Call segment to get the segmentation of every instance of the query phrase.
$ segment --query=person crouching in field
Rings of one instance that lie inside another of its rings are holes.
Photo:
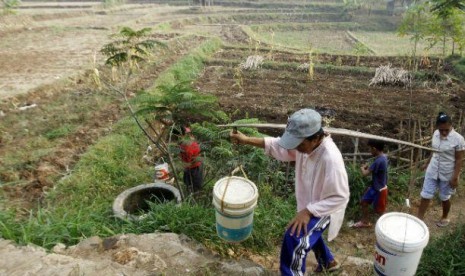
[[[381,215],[385,212],[387,203],[388,189],[387,190],[388,159],[384,152],[384,142],[370,139],[368,142],[368,146],[370,147],[371,153],[375,159],[371,166],[365,165],[361,167],[362,174],[367,177],[371,172],[372,178],[371,186],[367,188],[361,200],[362,216],[361,220],[355,223],[352,227],[357,228],[371,227],[372,225],[369,219],[369,213],[368,209],[370,204],[372,204],[375,212]]]
[[[183,181],[187,187],[190,193],[194,192],[198,192],[202,189],[203,183],[202,163],[200,157],[201,149],[199,144],[191,132],[190,128],[186,126],[181,127],[182,136],[179,144],[180,150],[180,156],[184,164],[184,168]]]

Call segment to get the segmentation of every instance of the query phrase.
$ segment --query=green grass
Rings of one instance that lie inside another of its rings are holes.
[[[343,30],[341,31],[350,30],[356,30],[361,26],[355,22],[328,22],[306,23],[296,23],[290,22],[286,23],[282,22],[277,23],[264,24],[250,25],[249,27],[252,31],[257,33],[264,32],[279,31],[277,32],[294,31],[298,31],[321,30]]]
[[[33,243],[49,248],[60,242],[69,245],[75,244],[83,238],[98,235],[102,237],[123,233],[150,233],[156,231],[166,231],[185,234],[224,255],[229,250],[262,253],[273,251],[280,244],[285,226],[295,215],[295,198],[291,188],[284,185],[285,181],[283,163],[273,161],[264,155],[262,150],[250,147],[233,148],[229,143],[221,145],[226,137],[214,139],[216,146],[205,150],[212,159],[206,163],[214,164],[213,171],[220,174],[235,166],[236,162],[243,164],[252,180],[257,184],[260,194],[254,220],[254,229],[251,237],[240,244],[230,244],[220,240],[216,234],[214,209],[211,203],[211,191],[218,175],[205,185],[202,197],[195,200],[187,200],[179,206],[172,204],[152,204],[150,213],[146,219],[140,222],[121,221],[113,218],[111,208],[113,200],[123,189],[151,181],[151,169],[140,161],[147,141],[131,119],[125,119],[114,125],[114,133],[101,139],[84,154],[71,175],[60,182],[47,198],[48,205],[40,207],[37,211],[32,211],[29,219],[17,220],[13,212],[0,212],[0,232],[2,237],[14,240],[21,244]],[[348,168],[351,179],[351,200],[347,214],[358,215],[359,198],[366,187],[366,180],[360,176],[359,170]],[[193,130],[198,134],[201,129],[201,125],[196,125]],[[249,133],[247,129],[240,129],[244,132],[256,135],[256,130]],[[224,152],[214,151],[220,145]]]
[[[459,217],[458,221],[462,221],[456,228],[441,237],[431,240],[423,252],[416,274],[418,276],[441,275],[448,276],[461,275],[465,275],[465,262],[462,261],[465,259],[465,224],[463,223],[463,216]]]
[[[221,40],[217,38],[212,38],[203,43],[201,46],[193,50],[190,54],[186,56],[181,59],[167,70],[159,75],[155,82],[153,86],[155,91],[157,86],[162,85],[173,85],[179,82],[190,81],[195,79],[201,72],[204,66],[204,62],[209,55],[218,50],[221,45]]]
[[[90,147],[75,166],[71,175],[61,180],[47,197],[45,205],[32,212],[29,218],[16,221],[14,212],[1,212],[2,220],[2,235],[23,244],[31,242],[49,248],[58,242],[69,244],[74,244],[82,238],[94,235],[106,236],[125,230],[112,216],[111,206],[114,199],[118,194],[127,188],[141,184],[151,182],[153,173],[141,158],[148,144],[147,140],[131,118],[125,118],[112,126],[113,132]],[[192,54],[174,65],[163,74],[162,82],[184,80],[186,78],[195,78],[200,71],[205,54],[219,46],[218,40],[207,41]],[[43,137],[43,141],[47,142],[49,140]],[[182,70],[189,71],[184,74]]]
[[[272,12],[250,13],[245,12],[237,14],[232,14],[218,15],[208,16],[203,20],[207,20],[210,23],[236,23],[247,25],[249,25],[253,23],[258,24],[262,24],[266,22],[299,22],[306,23],[318,21],[321,22],[326,22],[341,21],[345,19],[344,16],[339,13],[333,13],[311,12],[303,10],[304,11],[290,12]]]
[[[331,72],[343,74],[350,74],[368,76],[373,76],[375,72],[374,68],[365,67],[361,66],[338,66],[330,64],[315,64],[314,66],[315,72],[320,73],[327,73]],[[292,62],[285,62],[265,61],[262,66],[263,69],[282,70],[290,72],[292,71],[296,71],[300,63]],[[212,59],[208,59],[207,62],[211,65],[218,65],[230,67],[234,67],[240,64],[240,60]],[[246,72],[243,73],[246,74]]]
[[[392,32],[385,31],[381,32],[377,31],[352,31],[353,34],[362,42],[375,51],[378,55],[389,56],[402,56],[411,55],[413,48],[413,43],[409,37],[402,37],[398,36],[396,32],[390,31]],[[417,49],[417,56],[421,56],[426,54],[431,55],[442,55],[442,48],[435,46],[430,51],[423,50],[429,45],[425,42],[420,42]]]
[[[45,133],[45,137],[51,140],[62,137],[66,136],[74,130],[75,126],[69,124],[65,124],[65,125],[59,127],[55,129],[49,131]]]
[[[188,199],[179,206],[172,204],[152,204],[150,213],[144,221],[138,222],[124,221],[113,218],[111,208],[113,199],[125,189],[151,180],[151,169],[141,163],[141,156],[146,145],[146,140],[131,120],[126,118],[114,126],[114,133],[101,139],[84,154],[71,175],[59,183],[47,198],[47,205],[39,207],[36,211],[32,211],[27,219],[16,219],[16,214],[12,211],[0,212],[0,233],[3,238],[11,239],[21,244],[34,243],[49,249],[59,242],[69,245],[77,243],[80,239],[96,235],[103,237],[123,233],[151,233],[155,231],[167,231],[187,235],[225,255],[229,249],[236,251],[267,252],[274,250],[280,242],[283,231],[288,222],[295,214],[295,200],[292,193],[276,196],[276,184],[271,185],[264,181],[255,180],[259,188],[260,197],[255,212],[254,229],[251,237],[243,243],[231,244],[220,240],[216,234],[214,209],[211,203],[211,193],[215,180],[207,183],[202,196],[194,201]],[[268,166],[263,152],[257,149],[244,148],[250,155],[244,154],[241,159],[251,171],[250,177],[260,178],[261,169],[252,167],[253,165]],[[262,180],[266,180],[262,175]]]
[[[356,22],[323,22],[319,23],[280,23],[253,25],[249,27],[244,27],[244,31],[250,36],[255,39],[268,44],[272,44],[279,48],[291,48],[303,51],[307,51],[311,49],[318,52],[337,54],[354,54],[354,43],[348,42],[346,31],[351,31],[359,40],[377,53],[377,55],[388,56],[402,56],[411,55],[413,48],[413,43],[409,37],[399,37],[395,30],[387,31],[389,30],[378,31],[374,30],[366,31],[365,27]],[[417,51],[417,56],[428,55],[438,56],[442,55],[442,49],[439,44],[427,51],[428,45],[427,41],[421,41],[418,46]],[[450,43],[448,43],[446,53],[450,52]]]
[[[454,66],[454,74],[461,78],[463,82],[464,79],[465,81],[465,58],[461,58]]]
[[[154,30],[163,31],[168,31],[172,29],[172,28],[169,22],[165,22],[157,24],[154,28]]]
[[[55,149],[67,148],[68,143],[90,143],[86,141],[80,140],[74,138],[81,138],[80,132],[92,132],[95,124],[101,129],[100,123],[94,119],[100,117],[105,120],[109,111],[116,116],[121,116],[117,113],[122,112],[120,107],[121,101],[111,93],[102,93],[95,91],[95,87],[86,79],[88,72],[82,78],[86,82],[76,87],[72,87],[67,82],[61,81],[55,84],[50,90],[51,94],[45,95],[37,100],[38,107],[22,112],[11,113],[0,120],[0,129],[3,148],[0,165],[0,182],[9,185],[15,185],[19,183],[26,183],[30,181],[26,174],[36,170],[42,160],[47,160],[53,164]],[[181,36],[169,42],[170,49],[178,51],[183,48],[187,48],[186,44],[193,40],[197,43],[198,39],[192,36]],[[0,110],[9,110],[14,107],[11,103],[5,101],[0,104]],[[169,58],[169,54],[157,58],[158,63],[162,64]],[[26,95],[18,96],[18,102],[27,102]],[[113,122],[100,122],[111,129]],[[64,158],[72,158],[76,156],[64,156]]]
[[[269,9],[282,11],[288,9],[292,11],[304,9],[307,9],[313,11],[336,11],[340,10],[342,6],[342,2],[329,2],[323,1],[309,2],[305,1],[299,2],[289,2],[280,0],[278,1],[247,1],[234,0],[230,1],[225,1],[229,7],[251,8],[263,10],[264,9]],[[169,1],[165,0],[155,0],[151,2],[158,3],[162,3],[172,5],[187,5],[186,1],[174,0]],[[196,10],[186,11],[181,11],[184,13],[192,13],[199,12]]]
[[[448,71],[450,72],[462,81],[465,81],[465,57],[463,57],[459,55],[452,55],[448,57],[447,57],[445,61],[446,65],[447,63]]]
[[[27,182],[20,173],[22,171],[33,171],[35,168],[37,163],[43,158],[55,152],[55,146],[53,142],[42,136],[38,136],[33,140],[29,140],[25,143],[21,143],[20,146],[15,147],[9,151],[5,152],[2,157],[2,161],[0,165],[0,179],[6,184],[11,185],[20,182]]]
[[[345,31],[356,27],[358,23],[344,22],[332,22],[330,23],[313,23],[309,24],[295,23],[281,23],[257,25],[253,25],[249,28],[245,27],[243,28],[246,33],[255,40],[272,45],[278,49],[293,49],[303,51],[323,52],[336,54],[351,53],[353,45],[347,41]]]
[[[90,94],[62,93],[55,96],[54,101],[45,98],[43,102],[38,102],[39,107],[23,112],[18,113],[13,116],[5,116],[0,122],[0,130],[2,133],[2,141],[4,148],[2,159],[0,163],[0,179],[6,183],[18,180],[11,173],[16,174],[23,168],[29,168],[33,170],[39,161],[49,153],[53,153],[55,148],[59,148],[62,144],[67,142],[66,138],[74,134],[82,125],[86,121],[97,114],[101,108],[108,106],[112,102],[114,102],[114,98],[97,93]],[[68,104],[72,102],[76,104]]]
[[[151,180],[151,169],[140,161],[147,141],[131,119],[125,119],[115,125],[114,133],[101,139],[84,154],[71,175],[59,183],[47,198],[47,205],[39,207],[37,211],[32,211],[27,219],[17,219],[14,212],[0,212],[0,233],[3,238],[11,239],[21,244],[34,243],[49,249],[59,242],[69,245],[77,243],[82,238],[98,235],[103,237],[121,233],[150,233],[157,230],[185,234],[224,254],[231,248],[235,250],[251,250],[255,252],[262,252],[273,250],[280,240],[285,226],[295,213],[295,202],[292,195],[284,197],[277,196],[271,185],[264,183],[259,184],[260,199],[255,214],[254,231],[252,237],[243,243],[234,245],[221,241],[216,234],[214,209],[212,205],[210,192],[213,187],[213,181],[206,184],[203,197],[195,201],[187,200],[179,206],[172,204],[153,204],[148,217],[140,223],[113,219],[111,208],[112,202],[117,195],[125,189]],[[256,157],[251,156],[252,163],[257,164]]]
[[[142,162],[141,157],[146,145],[146,139],[141,135],[139,130],[132,120],[127,119],[119,122],[115,127],[114,133],[101,139],[84,154],[70,176],[60,181],[50,193],[47,198],[46,205],[39,207],[37,211],[31,211],[31,215],[27,220],[14,221],[12,213],[1,213],[6,218],[2,220],[4,224],[1,232],[4,237],[11,238],[22,244],[26,244],[30,242],[49,248],[58,242],[69,244],[74,244],[84,237],[95,235],[107,236],[114,233],[111,229],[118,225],[112,217],[111,206],[113,199],[126,188],[151,181],[150,169]]]
[[[188,200],[180,205],[168,204],[151,204],[151,210],[147,218],[141,222],[128,222],[123,227],[126,232],[133,232],[137,233],[146,232],[152,232],[156,229],[163,231],[178,233],[187,235],[224,255],[230,247],[232,250],[250,250],[263,253],[267,251],[274,250],[275,246],[280,243],[283,231],[288,222],[295,214],[295,200],[287,200],[275,196],[268,185],[262,185],[259,189],[260,194],[257,207],[254,212],[254,223],[251,237],[245,241],[239,244],[233,244],[227,243],[221,240],[216,233],[215,210],[211,203],[211,199],[208,194],[202,199],[195,202]],[[203,189],[209,191],[213,189],[212,185]]]
[[[345,31],[337,30],[338,31],[330,30],[310,30],[306,31],[278,31],[274,32],[274,38],[271,37],[271,33],[262,33],[258,39],[266,43],[273,43],[279,48],[290,47],[287,45],[292,45],[293,48],[305,51],[311,49],[318,52],[338,54],[349,53],[353,48],[351,44],[346,42],[345,35]]]

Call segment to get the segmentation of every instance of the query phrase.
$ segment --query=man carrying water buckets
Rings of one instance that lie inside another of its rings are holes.
[[[318,264],[313,272],[333,271],[338,269],[340,265],[334,258],[322,237],[323,232],[329,227],[328,240],[330,241],[336,237],[343,222],[344,213],[349,199],[349,192],[348,179],[341,153],[329,135],[323,132],[321,121],[321,115],[313,109],[303,109],[296,112],[289,118],[285,132],[281,138],[267,138],[249,137],[240,132],[231,131],[230,136],[233,142],[264,148],[265,153],[281,161],[295,161],[295,190],[297,202],[297,214],[289,223],[283,239],[280,260],[280,268],[282,275],[303,275],[306,270],[306,257],[310,249],[314,251]]]

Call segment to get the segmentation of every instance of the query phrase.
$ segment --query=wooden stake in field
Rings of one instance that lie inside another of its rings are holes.
[[[398,144],[397,163],[397,168],[399,168],[400,164],[400,158],[401,146],[402,145]],[[403,121],[401,121],[400,124],[400,135],[404,134],[403,133]]]
[[[354,139],[352,139],[354,144],[354,150],[353,163],[354,167],[356,165],[357,157],[359,142],[359,138],[357,137]]]
[[[413,128],[412,132],[410,136],[411,137],[410,141],[415,142],[416,134],[417,122],[415,121],[413,121]],[[412,174],[412,168],[414,165],[414,155],[415,153],[413,147],[410,152],[410,163],[411,171],[410,171]]]

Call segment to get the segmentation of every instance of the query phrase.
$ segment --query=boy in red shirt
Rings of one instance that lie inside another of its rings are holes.
[[[183,182],[187,185],[189,192],[197,192],[201,190],[203,184],[202,163],[200,159],[200,153],[201,151],[200,146],[193,136],[189,127],[182,127],[182,133],[183,135],[180,142],[180,156],[184,164],[184,169]]]

